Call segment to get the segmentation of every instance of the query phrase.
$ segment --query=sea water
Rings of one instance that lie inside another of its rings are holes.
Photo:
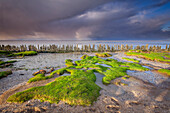
[[[133,45],[133,47],[135,47],[139,45],[140,46],[148,44],[150,46],[154,46],[152,45],[158,46],[162,46],[160,47],[165,48],[167,44],[168,45],[170,44],[170,40],[83,40],[85,41],[81,40],[82,41],[78,40],[0,40],[0,45],[13,45],[17,46],[24,45],[36,45],[34,46],[38,45],[43,46],[41,45],[46,45],[46,46],[55,44],[56,45],[78,45],[80,47],[83,45],[90,45],[88,44],[93,45],[93,44],[98,45],[100,44],[105,45],[103,44],[107,45],[108,44],[109,46],[118,45],[122,45],[120,44],[126,45],[126,44],[130,45],[128,46]]]

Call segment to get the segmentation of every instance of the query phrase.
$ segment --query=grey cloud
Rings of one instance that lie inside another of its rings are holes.
[[[93,39],[136,39],[145,39],[149,38],[151,39],[168,38],[170,35],[170,31],[164,32],[161,30],[161,26],[170,20],[170,16],[166,14],[158,14],[151,18],[148,18],[147,15],[153,14],[150,12],[151,8],[160,7],[168,2],[165,0],[154,2],[154,5],[150,5],[150,6],[143,9],[138,8],[137,3],[141,3],[143,1],[129,0],[114,0],[116,1],[108,0],[48,0],[48,2],[45,0],[22,0],[22,2],[19,0],[3,0],[3,3],[1,0],[0,11],[0,40],[2,36],[18,37],[22,39],[48,39],[46,38],[55,39]]]
[[[97,6],[108,2],[112,0],[47,0],[1,0],[0,3],[0,33],[5,35],[6,34],[13,36],[22,35],[34,35],[34,32],[41,32],[42,27],[52,21],[61,20],[75,16],[84,12],[85,11]]]

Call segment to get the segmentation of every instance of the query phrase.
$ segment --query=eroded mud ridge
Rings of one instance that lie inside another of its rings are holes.
[[[151,72],[153,68],[145,67],[137,63],[127,62],[123,62],[123,60],[116,56],[120,56],[127,57],[122,54],[118,53],[119,54],[113,54],[113,56],[108,58],[101,58],[94,56],[90,56],[86,55],[82,57],[82,60],[73,61],[71,60],[66,60],[67,67],[61,68],[54,71],[49,75],[53,75],[53,77],[46,80],[40,81],[35,77],[36,82],[31,83],[24,86],[22,85],[16,89],[10,90],[1,95],[0,99],[1,103],[3,101],[0,106],[0,112],[11,112],[9,111],[18,112],[96,112],[96,113],[100,112],[131,113],[136,112],[140,113],[147,112],[152,113],[158,112],[165,113],[169,112],[169,103],[170,99],[169,94],[170,94],[169,89],[170,82],[169,78],[160,74],[155,72]],[[9,95],[6,97],[7,101],[1,97],[6,94]],[[21,102],[23,103],[8,103],[9,102]],[[115,57],[118,60],[114,60]],[[158,77],[155,79],[153,78]]]

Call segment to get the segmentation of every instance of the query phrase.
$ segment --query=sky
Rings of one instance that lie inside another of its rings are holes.
[[[170,39],[170,0],[0,0],[0,40],[165,40]]]

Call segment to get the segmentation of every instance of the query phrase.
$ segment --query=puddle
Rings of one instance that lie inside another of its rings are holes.
[[[64,73],[64,74],[60,76],[70,76],[70,74],[68,73]]]
[[[148,66],[141,66],[147,68],[151,70],[154,69]]]
[[[96,73],[94,73],[96,76],[96,82],[95,83],[104,90],[110,95],[114,95],[119,93],[116,92],[121,89],[117,86],[112,84],[106,85],[103,84],[102,79],[102,78],[105,76],[99,73],[94,72]]]
[[[101,64],[97,63],[94,65],[100,65],[106,67],[112,67],[110,66],[105,64]]]

